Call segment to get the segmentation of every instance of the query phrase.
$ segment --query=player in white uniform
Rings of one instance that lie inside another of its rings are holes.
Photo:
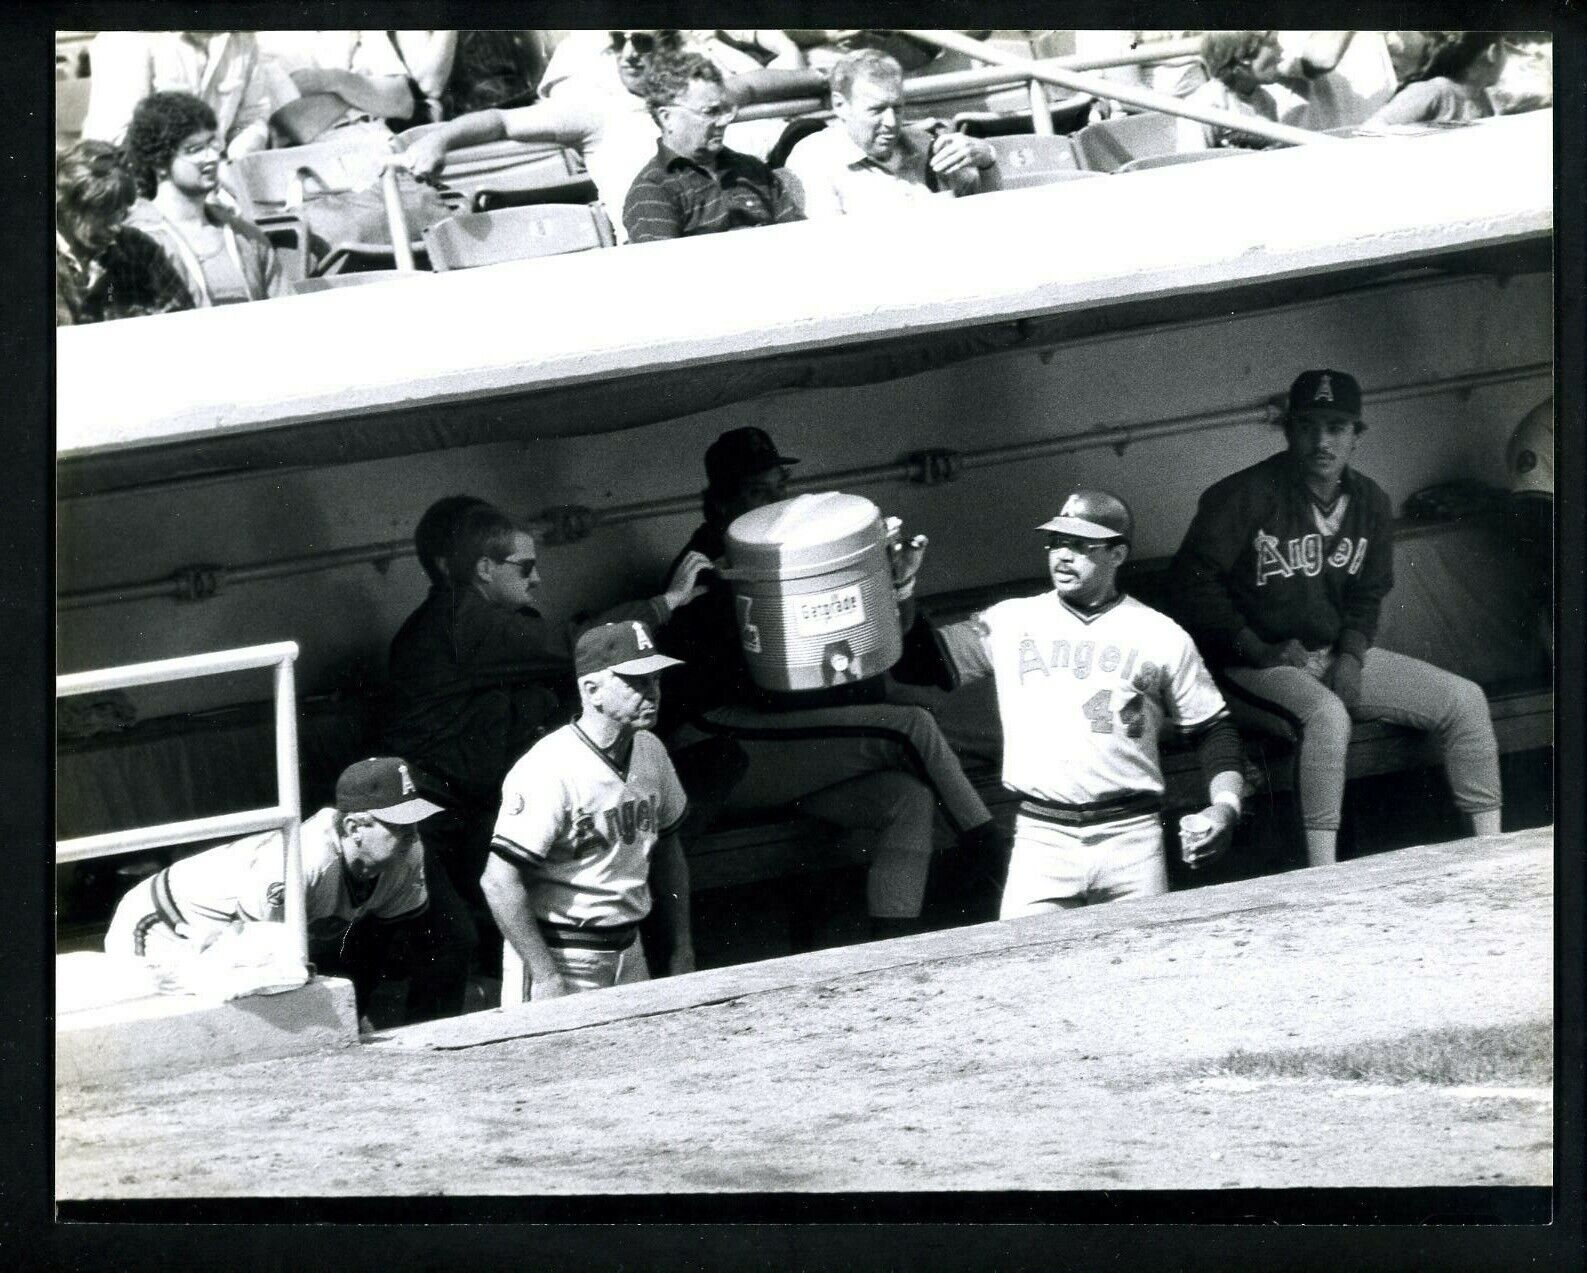
[[[526,966],[533,1000],[649,979],[638,927],[652,907],[652,879],[671,943],[666,965],[669,975],[693,970],[687,867],[677,833],[688,804],[665,748],[650,731],[659,708],[659,671],[680,661],[657,652],[647,626],[626,620],[590,629],[576,643],[575,666],[581,701],[580,718],[539,740],[507,773],[482,887],[496,922]]]
[[[456,913],[462,905],[448,885],[431,889],[415,825],[440,807],[419,796],[406,762],[384,756],[350,765],[338,779],[334,804],[303,821],[300,836],[311,959],[321,971],[347,972],[353,980],[360,1016],[381,976],[390,970],[410,973],[408,1020],[419,1020],[460,1010],[470,948],[456,937]],[[133,887],[119,903],[104,943],[107,954],[155,959],[200,948],[234,921],[281,921],[284,916],[285,845],[281,833],[267,831],[181,859]],[[392,943],[400,934],[408,939],[394,960]]]
[[[1174,621],[1117,590],[1116,575],[1130,551],[1133,521],[1125,503],[1107,492],[1082,490],[1070,494],[1058,516],[1043,524],[1053,592],[1002,602],[939,633],[959,683],[994,675],[1004,736],[1003,785],[1022,796],[1000,919],[1167,891],[1160,813],[1164,788],[1157,741],[1165,727],[1199,736],[1201,761],[1209,782],[1211,832],[1185,846],[1187,860],[1197,867],[1223,853],[1239,813],[1242,790],[1239,744],[1222,698],[1189,636]]]

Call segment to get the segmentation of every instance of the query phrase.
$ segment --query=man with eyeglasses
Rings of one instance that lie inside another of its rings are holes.
[[[420,834],[464,896],[483,912],[484,900],[479,885],[500,800],[502,779],[517,759],[569,715],[556,690],[569,682],[572,663],[568,629],[544,619],[534,607],[540,581],[536,541],[491,504],[451,496],[420,520],[430,532],[421,548],[435,554],[434,529],[439,521],[450,537],[436,564],[429,595],[392,639],[381,742],[386,749],[409,758],[443,784],[433,793],[445,811],[424,822]],[[605,611],[597,621],[637,620],[658,625],[695,595],[701,567],[678,576],[672,591]]]
[[[624,204],[623,218],[630,240],[635,243],[715,233],[804,219],[790,191],[781,178],[759,160],[724,147],[725,131],[738,112],[719,69],[709,60],[694,53],[655,60],[646,78],[646,100],[661,135],[655,155],[635,178]]]
[[[953,686],[993,675],[1004,737],[1003,785],[1021,797],[1000,919],[1164,893],[1168,888],[1160,816],[1164,791],[1158,740],[1165,728],[1195,737],[1209,797],[1200,834],[1181,843],[1185,858],[1194,870],[1223,853],[1240,812],[1243,786],[1240,745],[1224,702],[1189,635],[1172,620],[1119,590],[1117,576],[1131,549],[1133,518],[1123,500],[1103,490],[1075,490],[1055,517],[1042,524],[1052,591],[1002,602],[937,632]]]

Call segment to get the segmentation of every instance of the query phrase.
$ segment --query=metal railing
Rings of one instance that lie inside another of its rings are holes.
[[[273,667],[277,804],[272,807],[137,828],[59,841],[56,846],[57,865],[217,838],[235,837],[267,831],[280,831],[285,841],[284,918],[298,955],[307,963],[307,928],[301,848],[301,802],[299,785],[295,666],[299,648],[295,642],[283,642],[218,652],[186,656],[57,677],[57,698]]]
[[[1020,72],[1030,80],[1117,101],[1147,110],[1169,114],[1251,135],[1267,141],[1294,145],[1331,144],[1342,139],[1254,117],[1190,103],[1186,100],[1069,69],[1025,58],[948,30],[911,30],[903,32],[928,44]]]
[[[905,101],[915,106],[952,100],[983,91],[1027,86],[1033,108],[1032,128],[1038,132],[1052,132],[1050,112],[1063,102],[1049,102],[1039,78],[1020,68],[995,66],[907,78],[902,85]],[[1037,68],[1085,72],[1147,65],[1199,56],[1199,38],[1157,43],[1134,50],[1091,56],[1075,54],[1035,60],[1030,64]],[[753,102],[740,108],[736,119],[745,121],[831,114],[824,86],[821,92],[803,96]]]

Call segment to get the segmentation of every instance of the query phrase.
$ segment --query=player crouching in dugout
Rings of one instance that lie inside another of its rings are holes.
[[[660,702],[659,671],[680,661],[657,652],[648,626],[633,620],[592,627],[575,646],[575,667],[581,703],[580,717],[539,740],[507,773],[482,885],[495,922],[522,960],[530,980],[530,999],[539,1000],[649,979],[639,928],[657,898],[668,950],[663,963],[669,976],[694,970],[690,928],[688,870],[677,831],[687,812],[687,800],[665,749],[652,732]]]
[[[1053,591],[1001,602],[936,632],[944,664],[939,670],[941,687],[951,689],[989,675],[995,678],[1004,742],[1002,785],[1021,797],[1000,920],[1167,892],[1168,886],[1160,813],[1165,788],[1158,739],[1166,728],[1194,738],[1209,797],[1198,830],[1181,829],[1181,853],[1194,870],[1224,853],[1240,813],[1243,790],[1240,745],[1221,696],[1188,634],[1172,620],[1119,590],[1116,576],[1130,553],[1134,520],[1125,502],[1107,491],[1075,490],[1054,517],[1041,525]]]
[[[473,937],[460,900],[442,874],[427,875],[416,824],[440,808],[419,796],[410,766],[398,758],[378,757],[351,764],[337,779],[334,807],[323,809],[301,823],[301,847],[310,960],[320,972],[343,974],[352,979],[360,1019],[367,1029],[368,1002],[384,974],[409,976],[406,1020],[411,1023],[461,1012]],[[251,836],[183,858],[134,886],[119,903],[105,941],[106,954],[155,959],[198,952],[236,921],[281,921],[284,917],[285,844],[279,831]]]
[[[1350,466],[1364,426],[1359,384],[1342,370],[1303,371],[1291,385],[1284,425],[1287,448],[1218,482],[1204,494],[1175,560],[1176,611],[1221,677],[1238,723],[1299,741],[1297,784],[1309,866],[1334,863],[1352,720],[1383,720],[1433,732],[1439,743],[1456,804],[1481,836],[1500,832],[1501,794],[1497,745],[1482,688],[1461,676],[1373,645],[1383,600],[1393,586],[1392,509],[1386,492]]]

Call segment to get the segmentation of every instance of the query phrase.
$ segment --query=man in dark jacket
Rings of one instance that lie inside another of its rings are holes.
[[[885,702],[886,684],[879,676],[771,699],[754,686],[740,644],[733,592],[715,571],[704,575],[704,594],[679,610],[656,634],[659,648],[685,662],[663,674],[662,727],[674,745],[711,737],[736,741],[747,757],[747,772],[724,801],[729,812],[791,807],[847,830],[859,830],[873,839],[866,895],[874,935],[880,939],[917,930],[930,866],[934,812],[940,806],[968,861],[991,862],[1005,847],[996,825],[930,713],[922,707]],[[673,579],[686,578],[725,557],[725,529],[737,516],[782,499],[792,458],[781,455],[767,433],[755,427],[723,433],[706,452],[705,518],[673,565]],[[898,594],[907,604],[912,576]]]
[[[572,717],[572,703],[564,704],[558,694],[572,692],[571,646],[566,628],[543,619],[532,605],[540,580],[536,542],[490,503],[454,495],[436,503],[420,521],[415,543],[433,588],[392,640],[389,659],[389,687],[381,743],[443,782],[445,789],[429,792],[444,809],[419,827],[422,838],[464,896],[483,908],[480,881],[507,771],[537,740]],[[680,575],[678,592],[615,607],[601,616],[601,622],[632,618],[656,625],[695,593],[694,572]]]
[[[1374,646],[1382,601],[1392,586],[1392,508],[1384,491],[1349,465],[1363,426],[1359,384],[1347,373],[1323,368],[1304,372],[1292,383],[1284,425],[1288,448],[1217,483],[1206,492],[1174,562],[1175,612],[1219,677],[1237,722],[1299,740],[1298,789],[1310,865],[1334,862],[1351,720],[1385,720],[1430,731],[1438,738],[1456,803],[1480,835],[1499,832],[1501,796],[1496,744],[1485,696],[1478,686],[1445,670]]]

